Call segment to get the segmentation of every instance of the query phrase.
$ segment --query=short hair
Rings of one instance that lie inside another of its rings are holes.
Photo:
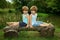
[[[23,5],[22,10],[28,11],[29,10],[28,6],[24,6]]]
[[[37,11],[38,10],[37,6],[32,6],[30,9],[30,10]]]

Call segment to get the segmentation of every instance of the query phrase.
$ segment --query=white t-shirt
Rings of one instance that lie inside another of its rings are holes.
[[[32,25],[36,23],[37,16],[37,12],[35,15],[31,14],[32,16]]]

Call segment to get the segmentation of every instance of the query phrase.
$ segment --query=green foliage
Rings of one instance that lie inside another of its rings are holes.
[[[48,14],[44,13],[38,13],[38,16],[39,20],[43,21],[47,21],[47,20],[49,16]]]
[[[0,14],[0,29],[6,26],[6,22],[17,22],[21,21],[21,14],[11,13],[3,13],[5,14]]]
[[[19,13],[17,12],[16,14],[14,9],[0,9],[0,29],[6,26],[6,22],[11,22],[9,21],[13,22],[16,21],[14,22],[21,21],[21,13]]]
[[[38,13],[38,17],[48,17],[49,15],[45,13]]]
[[[36,5],[38,8],[38,12],[48,13],[52,13],[56,14],[59,13],[60,9],[60,0],[28,0],[30,1],[26,0],[15,0],[11,1],[14,2],[12,4],[8,2],[5,1],[7,0],[0,0],[0,8],[15,8],[17,12],[20,12],[22,7],[23,6],[28,6],[29,8],[34,5]]]
[[[7,2],[4,0],[0,0],[0,8],[6,8],[7,6]]]
[[[22,8],[22,6],[27,6],[28,2],[29,1],[21,0],[13,0],[14,4],[13,2],[14,7],[16,10],[16,11],[20,12]]]
[[[10,9],[9,8],[8,13],[15,13],[15,10],[14,9]]]
[[[9,13],[15,13],[15,9],[0,9],[0,14]]]
[[[59,6],[60,2],[60,0],[46,0],[47,6],[52,7],[50,8],[56,9],[60,8],[60,4]]]
[[[41,12],[45,12],[46,2],[45,4],[44,0],[38,0],[40,1],[32,0],[28,0],[30,1],[25,0],[21,1],[23,0],[12,0],[14,1],[14,5],[17,11],[20,11],[23,5],[24,6],[28,6],[29,8],[34,5],[36,5],[38,7],[38,11]]]

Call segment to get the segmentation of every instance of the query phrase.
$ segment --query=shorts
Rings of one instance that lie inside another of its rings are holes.
[[[41,21],[37,21],[33,24],[34,27],[41,26],[39,25],[44,23]]]
[[[19,22],[19,27],[23,27],[27,26],[27,24],[23,22]]]

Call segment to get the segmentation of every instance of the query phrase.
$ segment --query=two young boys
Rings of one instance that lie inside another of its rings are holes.
[[[8,22],[6,23],[10,26],[26,26],[26,28],[30,27],[31,28],[39,26],[48,26],[50,24],[40,21],[36,21],[37,17],[37,12],[38,8],[36,6],[32,6],[30,9],[31,13],[29,16],[28,12],[29,8],[27,6],[23,6],[22,9],[23,13],[22,16],[22,20],[24,21],[20,22],[9,22],[8,24]]]

